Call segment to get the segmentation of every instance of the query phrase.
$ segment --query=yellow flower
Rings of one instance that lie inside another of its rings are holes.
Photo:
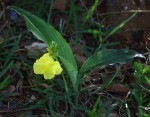
[[[49,55],[51,54],[47,53],[43,55],[40,59],[36,60],[36,61],[33,66],[34,73],[37,74],[43,74],[45,79],[52,79],[55,75],[59,75],[62,71],[62,69],[59,62],[58,61],[54,61],[54,59]]]

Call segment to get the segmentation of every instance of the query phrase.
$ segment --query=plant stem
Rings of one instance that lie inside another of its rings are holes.
[[[68,92],[69,91],[68,86],[66,80],[64,76],[64,74],[62,74],[62,76],[64,83],[66,92]]]

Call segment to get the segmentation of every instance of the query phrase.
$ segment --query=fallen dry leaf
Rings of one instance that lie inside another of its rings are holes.
[[[41,52],[44,52],[45,54],[46,50],[46,44],[37,42],[34,42],[30,45],[26,45],[25,48],[26,48],[28,52],[28,56],[32,58],[32,56],[35,57],[35,56],[39,56]]]
[[[29,51],[32,49],[36,50],[34,49],[38,50],[41,50],[45,52],[46,48],[46,44],[37,42],[34,42],[30,45],[25,46],[25,48]]]
[[[66,8],[68,1],[69,0],[55,0],[53,4],[53,9],[64,10]]]
[[[82,65],[86,59],[86,57],[81,55],[75,54],[74,54],[79,65]]]
[[[121,117],[116,113],[111,113],[110,112],[109,117]]]
[[[113,84],[112,84],[106,88],[107,91],[119,93],[128,93],[129,91],[124,85],[116,83],[115,83]]]
[[[72,50],[74,54],[79,65],[82,65],[86,59],[86,58],[83,54],[81,49],[77,46],[72,46]]]

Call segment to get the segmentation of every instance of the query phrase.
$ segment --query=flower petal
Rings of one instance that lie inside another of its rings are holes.
[[[40,59],[36,60],[36,61],[33,66],[34,72],[36,74],[43,74],[45,79],[51,79],[56,75],[60,74],[62,71],[62,69],[59,62],[58,61],[54,61],[54,59],[52,58],[53,57],[48,54],[50,53],[47,53],[43,55]]]
[[[52,63],[49,67],[47,71],[45,71],[44,76],[45,79],[51,79],[56,75],[60,74],[62,71],[62,69],[59,62],[57,61],[56,61]]]
[[[57,61],[56,60],[53,64],[52,68],[55,72],[56,75],[59,75],[62,71],[62,69],[59,62]]]
[[[49,53],[45,54],[39,59],[37,60],[36,61],[33,66],[34,72],[36,74],[42,74],[46,71],[47,71],[50,65],[51,64],[55,61],[53,59],[50,55],[49,57]]]
[[[53,73],[51,69],[48,69],[48,70],[44,72],[44,78],[46,79],[50,79],[54,78],[55,74]]]
[[[53,58],[51,58],[53,57],[48,54],[50,53],[47,53],[43,55],[39,60],[42,62],[47,61],[54,62]]]

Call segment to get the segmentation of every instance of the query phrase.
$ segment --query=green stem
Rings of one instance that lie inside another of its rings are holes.
[[[68,86],[66,80],[64,76],[64,74],[62,74],[63,81],[64,81],[66,93],[67,92],[69,91]]]
[[[64,81],[65,87],[66,92],[69,92],[69,90],[65,77],[63,73],[62,76]],[[71,98],[69,95],[68,100],[70,104],[72,103]]]

